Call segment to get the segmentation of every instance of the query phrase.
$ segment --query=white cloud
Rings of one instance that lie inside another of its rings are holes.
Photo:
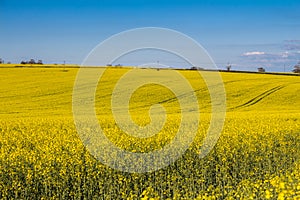
[[[249,52],[243,53],[243,56],[250,56],[263,55],[266,53],[264,52],[255,51],[253,52]]]
[[[289,56],[289,52],[285,51],[287,52],[282,53],[282,58],[288,58]]]

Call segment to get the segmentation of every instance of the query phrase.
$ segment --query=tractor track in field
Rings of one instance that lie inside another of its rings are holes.
[[[204,91],[205,89],[206,88],[201,88],[196,90],[195,90],[192,92],[190,92],[184,93],[178,96],[166,99],[159,101],[158,100],[155,104],[171,103],[179,99],[180,98],[185,98],[192,95],[197,92]],[[143,108],[148,106],[152,106],[153,104],[152,102],[151,104],[141,105],[133,107],[133,109],[138,109]]]
[[[201,92],[206,90],[210,91],[206,88],[199,88],[201,89],[197,89],[192,92],[187,92],[175,97],[170,98],[159,101],[158,100],[155,104],[171,103],[179,99],[180,98],[185,98],[189,96],[197,93],[197,92]],[[223,82],[221,84],[224,85],[229,83],[233,83],[243,81],[245,80],[241,79],[239,80],[235,80]],[[138,109],[153,105],[153,102],[152,104],[143,105],[139,105],[132,108],[134,109]],[[220,84],[215,84],[217,85],[213,85],[213,87],[218,87]],[[255,80],[254,78],[253,80]]]
[[[177,100],[179,99],[177,98],[185,98],[194,94],[193,93],[196,95],[197,92],[201,92],[206,90],[210,91],[206,88],[199,88],[201,89],[197,89],[192,92],[187,92],[175,97],[170,98],[155,102],[157,103],[155,104],[169,103],[173,102]],[[220,83],[223,85],[230,83],[234,83],[236,82],[243,81],[243,79],[239,80],[227,81],[223,83],[224,82]],[[135,109],[144,108],[146,106],[150,106],[154,104],[149,104],[147,105],[143,105],[137,106],[132,109]],[[214,84],[214,87],[218,87],[220,84],[216,84],[215,86]]]
[[[284,88],[285,87],[287,86],[284,85],[279,85],[281,86],[277,86],[270,89],[253,98],[246,102],[242,104],[235,107],[228,109],[231,111],[236,109],[248,107],[256,104],[267,97],[276,92]]]

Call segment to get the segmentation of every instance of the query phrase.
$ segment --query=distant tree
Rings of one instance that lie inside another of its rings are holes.
[[[189,69],[192,70],[204,70],[204,68],[193,66]]]
[[[36,64],[35,60],[33,59],[29,59],[31,60],[27,63],[32,64]]]
[[[20,64],[27,64],[27,62],[22,60]]]
[[[0,64],[4,63],[5,62],[1,59],[3,58],[0,58]]]
[[[293,71],[295,73],[300,73],[300,67],[295,67]]]
[[[43,64],[42,60],[38,60],[37,64]]]
[[[11,64],[10,60],[9,62],[8,60],[7,64]]]
[[[232,66],[228,63],[226,67],[227,71],[230,71]]]
[[[296,73],[300,73],[300,62],[297,62],[299,63],[295,65],[294,68],[293,72]]]
[[[261,67],[259,69],[258,67],[258,72],[265,72],[265,69]]]

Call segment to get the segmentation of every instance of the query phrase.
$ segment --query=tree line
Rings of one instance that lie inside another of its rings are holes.
[[[43,64],[42,60],[35,61],[34,59],[30,59],[29,61],[21,61],[20,65],[21,64]]]
[[[31,59],[27,61],[22,60],[20,63],[21,64],[43,64],[43,62],[44,61],[40,60],[35,61],[34,59]],[[5,62],[1,57],[0,60],[0,64],[5,64]],[[11,62],[7,62],[7,64],[11,64]]]

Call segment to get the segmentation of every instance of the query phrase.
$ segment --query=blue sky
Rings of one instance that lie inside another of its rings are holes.
[[[296,0],[202,0],[127,0],[72,0],[0,0],[0,58],[15,63],[32,58],[41,59],[46,63],[75,63],[80,64],[87,55],[98,43],[115,34],[130,29],[142,27],[160,27],[174,29],[191,37],[201,44],[209,53],[219,68],[224,68],[229,61],[235,70],[254,70],[258,67],[264,67],[269,71],[283,71],[285,64],[288,71],[292,70],[292,66],[296,64],[300,59],[300,1]],[[124,64],[142,64],[140,54],[136,61],[132,55],[126,62],[126,57],[118,61]],[[174,66],[182,64],[174,58],[174,63],[166,63]],[[162,58],[152,58],[157,60]]]

